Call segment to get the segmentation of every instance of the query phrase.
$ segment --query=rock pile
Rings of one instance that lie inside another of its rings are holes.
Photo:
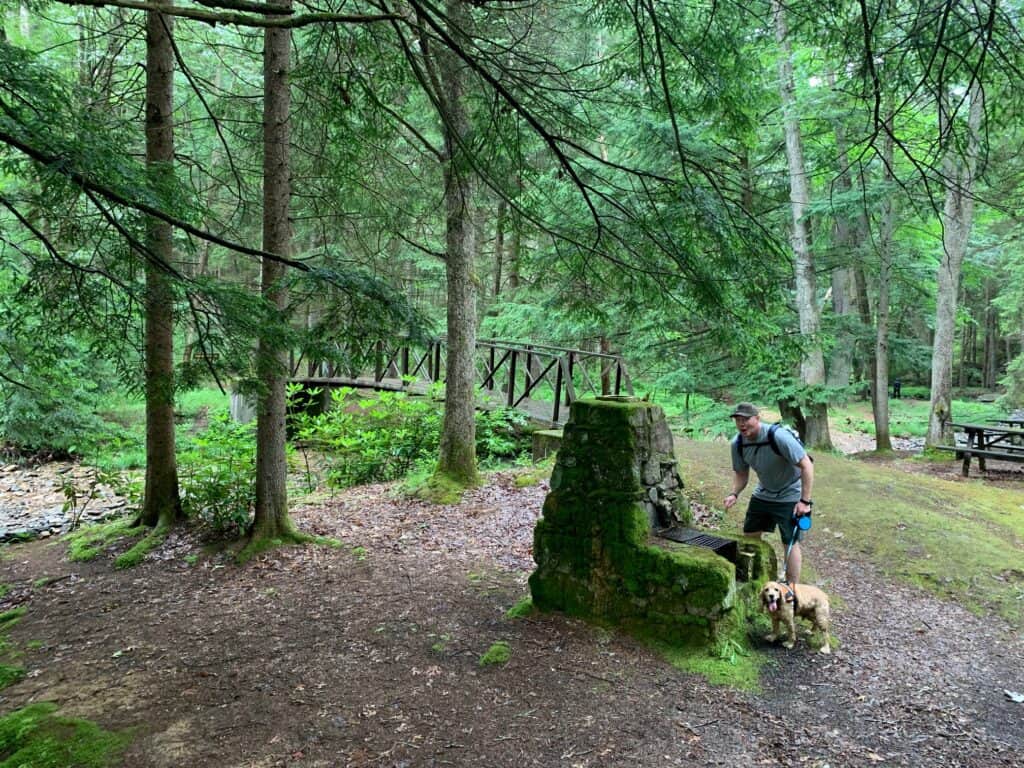
[[[107,486],[97,483],[94,469],[67,462],[54,462],[34,467],[25,467],[15,464],[0,467],[0,543],[38,538],[45,538],[67,532],[76,520],[83,522],[93,522],[124,514],[128,502]],[[69,504],[63,488],[73,486],[77,494],[77,504]]]

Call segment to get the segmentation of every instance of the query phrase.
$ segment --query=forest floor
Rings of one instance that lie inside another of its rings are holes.
[[[950,602],[885,575],[850,548],[849,538],[831,536],[816,525],[804,555],[833,599],[836,650],[830,657],[812,652],[803,637],[793,651],[760,643],[767,660],[757,692],[718,686],[678,669],[640,641],[556,614],[509,618],[506,611],[527,595],[533,527],[546,492],[545,482],[518,488],[515,472],[500,472],[454,506],[441,508],[399,497],[391,486],[369,486],[297,501],[292,517],[303,530],[340,539],[344,547],[291,547],[268,552],[239,567],[226,554],[206,553],[193,533],[177,533],[140,565],[124,571],[112,568],[113,553],[87,563],[70,562],[58,538],[6,546],[0,564],[0,581],[10,586],[0,608],[24,605],[27,611],[7,635],[28,675],[0,693],[2,712],[36,701],[56,701],[62,713],[94,720],[109,729],[134,729],[124,764],[130,768],[316,766],[807,766],[811,768],[858,766],[1019,766],[1024,764],[1024,706],[1012,697],[1024,689],[1024,647],[1019,626],[968,611],[970,597]],[[899,456],[890,460],[894,485],[906,471],[954,474]],[[508,663],[481,666],[480,657],[496,642],[508,643]],[[1024,496],[1024,473],[1000,478],[1017,504]]]

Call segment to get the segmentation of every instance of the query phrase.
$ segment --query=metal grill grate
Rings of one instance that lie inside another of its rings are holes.
[[[711,535],[693,528],[673,527],[657,531],[656,535],[679,543],[711,549],[711,550],[735,564],[738,557],[738,545],[736,541]]]

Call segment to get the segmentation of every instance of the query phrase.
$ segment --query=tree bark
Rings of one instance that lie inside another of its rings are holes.
[[[832,311],[840,322],[828,368],[827,381],[829,386],[844,387],[849,385],[852,377],[855,345],[850,319],[857,317],[857,298],[852,263],[856,262],[858,242],[855,238],[856,224],[845,209],[836,213],[834,231],[835,266],[831,274]],[[848,194],[854,189],[849,166],[848,147],[842,120],[837,119],[833,122],[838,166],[837,185],[841,194]],[[829,86],[835,89],[835,76],[829,74]]]
[[[973,221],[974,204],[973,189],[980,150],[980,129],[984,112],[983,95],[980,83],[976,79],[969,89],[969,106],[965,152],[962,156],[957,153],[950,138],[943,171],[946,194],[942,219],[943,230],[942,251],[937,277],[936,314],[932,361],[930,415],[925,447],[949,444],[953,441],[951,403],[953,350],[956,325],[956,308],[962,265]],[[940,108],[940,134],[947,136],[945,93]]]
[[[894,157],[893,120],[891,110],[887,118],[887,131],[883,146],[883,178],[887,190],[883,198],[878,247],[879,269],[876,323],[874,393],[874,419],[876,438],[876,452],[891,451],[889,403],[889,329],[891,280],[893,259],[893,237],[895,229],[896,213],[893,170]]]
[[[809,204],[809,188],[805,169],[801,134],[796,105],[791,46],[783,7],[780,0],[771,0],[776,36],[781,52],[779,60],[780,93],[784,117],[786,152],[789,170],[793,228],[791,236],[795,267],[796,300],[801,334],[806,345],[800,368],[801,380],[804,386],[811,388],[825,385],[824,357],[820,337],[820,314],[817,303],[815,270],[811,252],[807,216]],[[804,404],[806,429],[802,436],[807,445],[830,450],[832,446],[829,430],[827,404],[812,401]]]
[[[445,387],[445,407],[437,472],[462,484],[477,483],[475,445],[475,369],[476,319],[476,278],[474,272],[474,227],[471,213],[472,171],[466,155],[470,129],[469,117],[465,103],[466,77],[465,65],[452,51],[442,49],[438,56],[438,69],[444,93],[438,94],[445,143],[444,194],[446,213],[447,349],[447,375]],[[452,35],[461,35],[468,23],[468,12],[463,0],[449,0],[446,6]]]
[[[992,299],[996,291],[992,279],[987,279],[985,283],[985,330],[983,364],[983,386],[988,389],[994,388],[996,384],[998,367],[999,341],[999,335],[998,312],[992,304]]]
[[[256,505],[250,536],[252,540],[283,538],[294,535],[294,529],[288,517],[286,478],[287,474],[285,429],[287,353],[273,336],[264,334],[258,341],[257,370],[261,385],[257,409]],[[288,258],[291,249],[290,200],[291,195],[289,131],[290,96],[289,81],[291,34],[289,29],[267,29],[264,40],[264,70],[263,251]],[[285,267],[279,261],[263,258],[261,270],[261,292],[268,304],[283,316],[289,299],[283,281]],[[291,0],[272,0],[275,7],[291,9]]]
[[[148,217],[146,242],[149,253],[146,263],[145,328],[146,464],[144,499],[139,521],[149,526],[167,527],[182,517],[175,452],[174,394],[174,298],[169,276],[164,265],[172,264],[174,252],[171,226],[163,221]],[[171,40],[173,17],[150,11],[147,16],[146,95],[146,165],[151,179],[156,182],[173,174],[174,146],[173,121],[173,86],[174,60]]]
[[[503,267],[505,244],[505,232],[507,213],[507,203],[503,195],[499,200],[496,217],[496,223],[494,259],[495,265],[493,288],[493,295],[495,299],[501,294],[503,276],[502,272]]]

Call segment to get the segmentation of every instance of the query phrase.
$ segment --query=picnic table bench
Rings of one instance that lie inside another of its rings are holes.
[[[945,445],[935,446],[939,449],[954,451],[956,458],[963,458],[962,474],[968,477],[972,458],[977,457],[979,468],[984,472],[986,458],[1020,463],[1024,463],[1024,429],[984,424],[953,423],[951,426],[963,432],[966,438],[964,444]],[[1018,420],[991,420],[999,423],[1012,422]]]

